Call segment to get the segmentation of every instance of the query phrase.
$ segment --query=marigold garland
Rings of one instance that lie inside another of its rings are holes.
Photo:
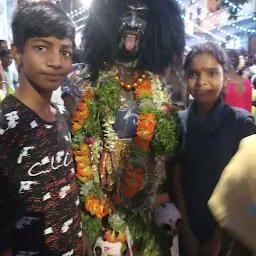
[[[154,131],[156,123],[156,117],[154,113],[139,112],[139,120],[137,124],[137,130],[136,135],[133,141],[133,145],[131,151],[131,155],[135,155],[139,153],[139,152],[143,154],[147,159],[147,156],[150,152],[150,143],[154,134]],[[123,196],[130,199],[138,192],[142,185],[145,174],[145,172],[148,167],[147,165],[143,165],[138,168],[135,164],[129,161],[125,169],[120,186],[119,190]],[[135,91],[135,97],[138,102],[140,102],[144,99],[152,97],[151,83],[147,78],[143,83],[139,85]],[[138,111],[142,111],[141,107]]]
[[[86,191],[86,196],[82,197],[84,204],[84,209],[99,220],[118,211],[113,203],[122,205],[124,197],[131,201],[141,188],[143,184],[148,167],[148,158],[154,153],[162,152],[167,153],[166,148],[170,149],[173,145],[169,146],[169,138],[173,139],[173,133],[176,129],[173,125],[173,113],[176,111],[169,104],[164,92],[161,88],[158,77],[147,72],[144,80],[140,82],[134,92],[135,98],[138,104],[138,119],[136,135],[133,139],[129,158],[126,164],[117,189],[119,193],[114,193],[108,196],[100,184],[100,178],[95,174],[99,173],[99,160],[104,146],[113,142],[117,136],[114,130],[110,129],[115,119],[116,114],[122,104],[120,93],[120,88],[115,78],[115,73],[111,71],[100,74],[99,78],[94,88],[83,83],[82,88],[87,90],[84,93],[73,121],[72,131],[73,135],[73,152],[76,165],[76,174],[84,191]],[[126,242],[126,235],[123,229],[116,231],[111,228],[104,231],[104,238],[109,242]],[[162,126],[171,120],[169,126],[164,127]]]

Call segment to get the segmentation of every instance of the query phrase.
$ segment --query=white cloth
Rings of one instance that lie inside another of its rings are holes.
[[[62,91],[61,92],[61,87],[60,87],[52,93],[52,96],[51,101],[54,103],[64,105],[64,102],[61,97]]]

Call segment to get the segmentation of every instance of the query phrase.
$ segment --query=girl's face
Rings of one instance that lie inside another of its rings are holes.
[[[218,99],[224,84],[224,74],[223,70],[221,66],[213,56],[209,54],[203,54],[194,57],[191,62],[186,74],[186,78],[188,87],[190,93],[198,103],[212,103]]]

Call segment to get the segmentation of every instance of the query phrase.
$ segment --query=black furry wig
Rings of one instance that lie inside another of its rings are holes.
[[[182,62],[185,40],[184,25],[178,4],[173,0],[144,0],[149,12],[147,23],[147,28],[141,42],[138,54],[138,58],[137,67],[151,72],[161,74],[167,67],[179,67]],[[127,0],[94,0],[90,10],[89,17],[84,32],[85,63],[90,65],[92,74],[96,77],[100,70],[104,68],[104,61],[110,66],[114,64],[116,49],[120,39],[119,30],[124,8]]]

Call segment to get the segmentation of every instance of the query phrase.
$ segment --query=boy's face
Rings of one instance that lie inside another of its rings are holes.
[[[64,81],[71,69],[72,61],[73,44],[71,40],[66,38],[61,40],[54,37],[41,37],[37,38],[31,38],[26,41],[23,52],[20,54],[14,46],[13,53],[16,62],[19,64],[21,77],[23,76],[33,87],[42,91],[53,91],[57,89]]]
[[[11,54],[8,54],[4,55],[4,56],[0,58],[2,62],[3,67],[6,68],[10,66],[12,62],[12,58]]]

